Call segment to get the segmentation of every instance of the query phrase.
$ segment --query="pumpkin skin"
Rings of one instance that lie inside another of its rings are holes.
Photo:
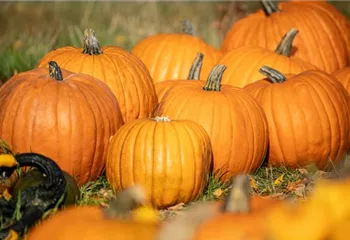
[[[151,77],[145,65],[136,57],[120,47],[105,46],[101,48],[98,46],[86,46],[83,48],[78,48],[67,46],[52,51],[46,54],[39,62],[38,67],[45,67],[48,61],[55,61],[63,68],[70,71],[78,73],[84,73],[92,76],[107,84],[118,100],[123,118],[125,123],[138,118],[149,117],[157,103],[157,99]],[[82,52],[93,47],[100,50],[91,54]],[[85,32],[86,37],[90,38],[94,37],[94,32],[90,29]]]
[[[221,77],[224,70],[225,66],[221,65],[217,65],[210,74],[215,78],[209,77],[207,83],[200,81],[188,81],[176,86],[169,90],[155,110],[154,114],[159,115],[168,116],[173,119],[180,119],[191,120],[197,122],[206,130],[210,137],[213,151],[213,168],[216,178],[226,181],[232,176],[242,173],[250,173],[256,171],[261,165],[265,157],[267,151],[268,137],[268,128],[266,119],[263,110],[255,100],[250,96],[243,89],[227,85],[223,85],[218,89],[206,90],[202,88],[210,87],[213,84],[220,84]]]
[[[251,84],[247,85],[244,89],[258,101],[264,110],[266,115],[269,127],[269,155],[268,164],[275,166],[280,166],[299,167],[314,163],[320,169],[328,169],[332,164],[336,164],[344,158],[349,147],[349,110],[347,106],[348,97],[344,88],[339,82],[330,75],[324,72],[315,70],[311,70],[295,75],[283,75],[273,69],[262,67],[267,71],[271,71],[282,78],[287,78],[280,83],[273,83],[267,80],[261,80]]]
[[[7,81],[0,89],[0,137],[8,143],[15,152],[36,152],[55,160],[61,168],[72,176],[79,185],[96,180],[104,169],[109,139],[124,122],[123,121],[118,102],[116,98],[106,84],[88,75],[73,73],[62,69],[63,80],[57,80],[49,75],[49,68],[37,68],[29,71],[17,74]]]
[[[294,43],[296,48],[294,55],[312,64],[320,69],[330,73],[343,67],[349,63],[349,53],[348,49],[349,37],[349,29],[344,26],[340,28],[339,21],[331,16],[330,12],[326,12],[323,6],[307,1],[287,1],[278,3],[278,8],[281,12],[273,12],[267,16],[262,9],[235,22],[225,36],[221,46],[221,51],[226,52],[242,46],[258,46],[272,50],[274,50],[278,42],[285,33],[293,27],[299,29],[301,34],[297,36]],[[323,2],[323,5],[330,3]]]
[[[212,151],[209,137],[205,130],[198,124],[194,122],[184,120],[174,121],[161,117],[157,117],[153,119],[148,118],[136,120],[124,125],[113,137],[109,146],[106,167],[106,176],[108,181],[116,192],[135,184],[142,186],[146,190],[147,201],[155,207],[159,209],[165,208],[182,202],[188,203],[199,198],[207,186],[212,162]]]
[[[340,69],[336,71],[333,73],[332,74],[336,79],[340,81],[347,91],[349,94],[350,92],[350,67],[346,67],[341,69]]]
[[[265,78],[265,76],[258,71],[262,65],[267,65],[279,71],[284,74],[290,74],[288,73],[297,74],[309,70],[316,70],[317,68],[311,64],[296,57],[290,57],[291,52],[293,51],[290,46],[284,53],[280,53],[284,47],[281,45],[288,45],[288,41],[291,47],[292,46],[292,42],[298,31],[297,29],[291,29],[282,40],[275,51],[272,51],[268,49],[259,47],[241,47],[228,52],[220,59],[218,63],[227,66],[227,70],[226,70],[222,80],[222,84],[226,84],[238,87],[243,87],[258,80]]]
[[[56,214],[35,227],[28,233],[27,238],[29,240],[43,240],[45,239],[60,240],[79,239],[84,240],[110,240],[119,239],[132,240],[140,239],[151,240],[158,228],[158,223],[151,223],[137,222],[130,220],[125,220],[105,219],[105,218],[101,209],[95,206],[79,206],[77,207],[69,207],[64,210],[57,213]]]
[[[204,54],[205,58],[203,62],[202,73],[201,75],[203,79],[207,78],[210,71],[221,57],[222,53],[201,39],[188,32],[183,33],[163,33],[150,36],[140,41],[132,48],[131,53],[138,57],[147,67],[150,73],[154,83],[156,83],[171,79],[186,79],[190,70],[193,61],[198,51]]]

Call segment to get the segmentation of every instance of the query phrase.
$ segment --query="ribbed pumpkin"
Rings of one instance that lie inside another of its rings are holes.
[[[277,7],[271,0],[262,1],[264,8],[241,19],[233,24],[231,28],[227,33],[221,45],[221,51],[226,52],[244,46],[258,46],[273,50],[275,49],[282,36],[291,28],[295,28],[299,29],[300,33],[296,38],[294,42],[296,50],[294,55],[314,65],[320,69],[330,73],[343,67],[349,63],[349,53],[348,48],[350,29],[346,28],[346,24],[340,24],[338,19],[333,16],[330,11],[326,12],[324,7],[308,1],[287,1],[279,3]],[[322,5],[330,4],[325,2]]]
[[[294,28],[289,30],[278,45],[275,51],[272,51],[265,48],[257,47],[241,47],[233,50],[225,54],[221,60],[217,63],[228,66],[222,80],[222,84],[227,84],[238,87],[243,87],[258,80],[265,78],[265,76],[258,71],[262,65],[267,65],[272,67],[284,74],[292,73],[297,74],[307,70],[313,70],[317,69],[315,66],[296,57],[290,57],[293,51],[293,41],[299,31]]]
[[[140,41],[132,48],[131,53],[135,55],[143,61],[147,67],[152,77],[154,83],[155,83],[171,79],[186,79],[190,70],[192,62],[198,52],[204,53],[205,58],[203,62],[202,75],[203,79],[206,79],[210,71],[218,61],[222,54],[216,49],[194,34],[191,27],[189,28],[183,28],[183,33],[162,33],[150,36]]]
[[[111,141],[108,152],[106,168],[106,173],[107,179],[115,191],[119,191],[132,185],[137,184],[141,186],[145,189],[147,196],[147,200],[154,206],[161,209],[167,207],[180,203],[188,203],[199,198],[207,186],[212,162],[212,150],[209,137],[205,130],[198,124],[194,122],[185,120],[173,121],[166,117],[155,117],[136,120],[124,125],[116,134]]]
[[[63,170],[67,172],[80,184],[98,179],[104,168],[109,139],[123,123],[119,105],[117,100],[106,84],[86,74],[77,74],[62,69],[54,62],[49,62],[49,68],[38,68],[25,72],[17,74],[7,81],[0,89],[0,137],[8,143],[14,152],[36,152],[49,157],[56,161]]]
[[[265,111],[269,126],[269,157],[268,161],[270,165],[297,167],[301,167],[313,163],[320,169],[326,169],[342,160],[350,146],[349,135],[349,111],[347,105],[348,97],[344,88],[336,79],[322,71],[315,70],[311,70],[295,75],[284,75],[273,69],[263,66],[260,71],[267,76],[269,80],[261,80],[246,86],[244,89],[248,92],[258,101]]]
[[[233,175],[253,172],[260,167],[267,151],[268,135],[268,131],[267,122],[263,110],[253,98],[246,93],[243,89],[226,85],[221,85],[221,79],[226,67],[223,65],[217,65],[212,71],[208,78],[207,82],[199,81],[188,81],[169,90],[155,110],[155,115],[159,115],[168,116],[172,119],[195,121],[205,128],[210,137],[212,144],[214,159],[214,170],[216,177],[224,181],[228,180]]]
[[[100,48],[99,44],[95,36],[95,32],[91,29],[86,29],[84,33],[84,48],[77,48],[69,46],[56,49],[46,54],[39,63],[38,67],[46,66],[48,61],[55,61],[64,69],[74,72],[88,74],[98,79],[107,84],[118,100],[123,117],[124,122],[128,122],[135,119],[149,116],[157,103],[157,99],[151,77],[145,65],[136,57],[120,47],[108,46]]]
[[[340,69],[336,71],[333,73],[331,74],[338,80],[339,80],[348,92],[349,94],[350,92],[350,67],[346,67],[341,69]]]
[[[195,60],[194,60],[187,78],[187,80],[176,79],[168,80],[160,82],[154,84],[158,100],[160,102],[163,97],[167,92],[170,89],[175,86],[179,84],[182,84],[185,80],[185,82],[189,80],[199,80],[200,78],[200,74],[203,62],[203,57],[205,56],[201,53],[197,53]]]

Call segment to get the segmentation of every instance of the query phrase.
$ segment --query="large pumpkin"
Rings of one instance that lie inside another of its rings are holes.
[[[86,29],[84,35],[84,48],[77,48],[69,46],[56,49],[46,54],[39,63],[37,67],[42,67],[46,66],[48,61],[56,61],[62,68],[73,72],[84,73],[92,76],[107,84],[118,100],[122,114],[124,122],[128,122],[135,119],[149,116],[157,103],[157,99],[150,75],[144,64],[136,57],[120,47],[108,46],[100,48],[99,44],[95,36],[95,32],[91,29]]]
[[[268,131],[267,122],[263,110],[253,98],[246,93],[243,89],[226,85],[221,85],[221,79],[226,67],[223,65],[217,65],[212,71],[208,78],[207,82],[199,81],[187,81],[169,90],[155,110],[156,115],[168,116],[172,119],[195,121],[205,128],[210,137],[212,144],[214,159],[214,170],[216,177],[224,181],[228,180],[233,175],[253,172],[260,167],[264,159],[267,150],[268,136]]]
[[[222,84],[227,84],[238,87],[243,87],[251,83],[264,78],[264,75],[259,72],[260,67],[263,65],[267,65],[272,67],[284,74],[292,73],[297,74],[307,70],[315,70],[317,68],[311,64],[291,55],[294,50],[293,45],[293,39],[297,36],[298,30],[294,28],[289,30],[277,46],[275,52],[261,47],[241,47],[228,52],[223,57],[218,63],[228,66],[222,80]]]
[[[207,185],[209,177],[212,160],[212,150],[209,137],[205,130],[198,124],[194,122],[185,120],[177,121],[173,121],[165,117],[156,117],[151,119],[147,118],[134,121],[124,125],[116,134],[112,139],[109,148],[107,159],[106,172],[107,180],[116,191],[123,189],[135,184],[142,185],[147,194],[147,200],[154,206],[158,208],[165,208],[180,203],[188,203],[197,199],[201,196]]]
[[[185,28],[182,33],[164,33],[153,35],[141,40],[132,48],[131,52],[143,61],[147,67],[152,77],[154,83],[155,83],[171,79],[186,79],[190,70],[193,60],[198,52],[204,53],[205,58],[203,62],[202,74],[202,78],[206,79],[210,71],[218,61],[222,54],[216,49],[198,37],[194,35],[192,31],[189,31]]]
[[[325,5],[331,5],[325,2],[321,4],[313,3],[309,1],[285,1],[278,4],[278,6],[270,0],[265,0],[262,9],[245,17],[234,23],[226,35],[221,46],[221,50],[225,52],[244,46],[258,46],[274,50],[282,37],[289,29],[294,28],[299,29],[300,33],[296,38],[294,42],[296,50],[294,55],[304,60],[329,73],[346,66],[349,62],[349,52],[348,47],[350,32],[345,23],[340,24],[339,18],[344,18],[339,11],[336,15],[336,9],[325,11]]]
[[[277,71],[268,67],[264,67],[260,69],[270,80],[261,80],[246,86],[244,89],[248,92],[258,101],[265,111],[269,127],[269,164],[274,165],[280,165],[294,167],[299,167],[313,163],[321,169],[325,169],[342,160],[350,146],[349,137],[349,123],[348,96],[342,85],[335,79],[328,74],[324,72],[316,70],[311,70],[295,75],[284,75]]]
[[[77,74],[59,68],[55,62],[49,62],[49,68],[38,68],[25,72],[17,74],[7,81],[0,89],[0,137],[10,145],[14,152],[36,152],[54,159],[64,171],[68,172],[80,185],[97,179],[104,169],[109,139],[123,123],[119,105],[117,100],[106,84],[86,74]]]

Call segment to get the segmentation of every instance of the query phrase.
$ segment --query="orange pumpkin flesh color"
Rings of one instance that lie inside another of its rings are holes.
[[[235,22],[225,36],[220,49],[225,53],[239,47],[248,46],[257,46],[269,49],[274,50],[282,37],[290,28],[297,28],[300,32],[294,42],[296,50],[293,55],[313,64],[320,69],[330,73],[343,67],[349,63],[349,51],[348,46],[350,38],[350,28],[347,27],[345,16],[338,16],[342,13],[335,14],[336,9],[326,11],[325,5],[332,5],[324,1],[320,4],[309,1],[284,1],[277,4],[270,0],[263,0],[263,9],[249,15]],[[339,18],[344,18],[341,24]]]
[[[203,79],[206,79],[210,71],[214,66],[222,55],[222,53],[198,37],[194,36],[192,27],[184,27],[184,28],[182,33],[164,33],[151,36],[142,40],[135,45],[131,51],[131,53],[141,59],[147,67],[152,77],[154,83],[156,83],[171,79],[186,79],[191,67],[192,61],[198,52],[204,53],[205,58],[203,62],[202,75]]]
[[[120,47],[108,46],[100,48],[93,29],[86,29],[84,35],[84,48],[77,48],[69,46],[60,48],[47,53],[39,62],[38,67],[42,67],[46,66],[48,61],[55,61],[59,64],[61,68],[74,72],[88,74],[98,79],[107,84],[118,100],[122,114],[124,122],[128,122],[132,120],[144,117],[148,117],[157,103],[157,99],[151,77],[145,65],[136,57]]]
[[[187,80],[178,80],[176,79],[159,82],[154,84],[158,100],[160,102],[161,100],[168,91],[168,90],[177,85],[181,84],[185,81],[185,82],[189,80],[198,80],[200,79],[200,75],[203,62],[204,55],[201,53],[197,53],[196,57],[194,60],[188,76]]]
[[[210,137],[212,145],[214,166],[213,167],[216,177],[224,181],[228,180],[232,175],[236,175],[240,173],[247,173],[256,171],[261,165],[265,157],[267,151],[268,135],[268,128],[266,119],[262,109],[254,99],[242,89],[240,88],[220,84],[221,79],[226,67],[223,65],[217,65],[212,71],[208,78],[207,82],[197,81],[187,81],[170,89],[155,110],[155,115],[159,115],[168,116],[172,119],[183,119],[195,121],[205,128]]]
[[[290,73],[297,74],[307,70],[316,70],[317,68],[311,64],[291,55],[294,50],[292,46],[294,38],[297,36],[298,30],[293,28],[287,32],[278,45],[275,51],[260,47],[252,47],[248,46],[235,49],[226,53],[219,61],[218,63],[227,66],[227,69],[222,79],[222,84],[226,84],[238,87],[243,87],[258,80],[265,78],[265,76],[259,72],[261,65],[267,65],[279,71],[284,74],[288,74]]]
[[[0,138],[7,142],[14,152],[36,152],[54,159],[64,171],[68,172],[80,185],[97,179],[104,169],[109,139],[117,130],[124,123],[117,100],[106,84],[88,75],[73,73],[59,68],[55,62],[49,62],[49,68],[38,68],[15,75],[0,88]]]
[[[106,167],[106,173],[107,179],[111,186],[117,191],[121,190],[135,184],[139,184],[144,187],[147,194],[147,200],[154,206],[158,208],[164,208],[181,203],[188,203],[197,199],[201,196],[208,183],[210,169],[212,162],[212,150],[209,137],[205,130],[198,124],[194,122],[185,120],[173,121],[166,117],[156,117],[151,119],[148,118],[136,120],[122,126],[112,139],[108,151]]]
[[[326,169],[342,160],[349,148],[349,119],[348,96],[342,85],[335,79],[325,72],[314,70],[307,71],[297,75],[284,75],[271,68],[265,66],[261,68],[261,72],[267,76],[269,80],[261,80],[246,86],[244,89],[256,99],[264,109],[269,125],[269,156],[268,161],[270,165],[278,166],[301,167],[313,163],[320,169]]]

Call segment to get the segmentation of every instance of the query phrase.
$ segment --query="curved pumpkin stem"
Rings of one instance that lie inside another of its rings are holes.
[[[292,45],[295,38],[299,31],[298,29],[294,28],[293,28],[287,32],[283,37],[281,41],[278,45],[275,51],[275,53],[289,57],[290,57],[292,48]]]
[[[229,192],[227,196],[221,209],[221,211],[225,212],[234,213],[246,213],[250,212],[250,197],[249,193],[250,185],[249,177],[246,175],[239,175],[234,179]]]
[[[200,78],[200,74],[203,63],[203,60],[204,54],[198,52],[195,59],[194,60],[191,67],[189,74],[187,78],[189,80],[199,80]]]
[[[151,118],[151,119],[157,122],[168,122],[172,121],[168,118],[170,117],[155,116],[157,117]]]
[[[226,69],[226,66],[221,64],[220,65],[216,65],[210,73],[208,77],[208,79],[205,86],[203,88],[204,90],[209,91],[220,91],[221,89],[221,82],[223,74]]]
[[[92,54],[96,55],[104,53],[103,52],[100,47],[97,39],[95,36],[95,31],[92,29],[85,29],[84,34],[84,48],[82,53],[92,55]]]
[[[273,13],[280,12],[279,8],[278,7],[278,3],[277,1],[265,0],[261,0],[260,2],[264,11],[266,15],[266,16],[270,16]]]
[[[182,21],[182,33],[188,34],[191,35],[195,35],[195,33],[192,23],[188,20],[186,19]]]
[[[54,61],[50,61],[48,62],[49,66],[49,73],[50,77],[51,77],[58,81],[62,81],[63,79],[62,72],[60,68],[56,62]]]
[[[272,68],[265,66],[263,66],[259,71],[260,73],[264,75],[270,80],[274,83],[282,83],[286,81],[287,80],[285,76],[283,74],[276,70]]]

